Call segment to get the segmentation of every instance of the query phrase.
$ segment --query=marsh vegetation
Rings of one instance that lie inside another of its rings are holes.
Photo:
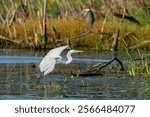
[[[0,85],[1,89],[0,94],[1,95],[0,99],[8,95],[14,96],[21,95],[25,98],[37,96],[37,99],[44,98],[62,98],[85,99],[146,99],[150,98],[150,87],[149,89],[150,81],[150,29],[150,0],[60,0],[0,0],[0,7],[0,64],[1,74]],[[39,71],[37,62],[49,49],[57,47],[62,45],[69,45],[73,48],[85,50],[85,53],[76,57],[75,62],[69,66],[56,66],[56,70],[50,75],[46,76],[41,84],[37,86],[36,81],[39,77]],[[96,68],[96,65],[102,66],[104,64],[116,57],[123,63],[124,71],[121,71],[118,66],[118,63],[114,62],[96,73],[92,76],[80,76],[80,74],[92,68]],[[93,11],[95,19],[92,29],[89,28],[82,12],[84,8],[89,8]],[[22,63],[10,63],[16,58],[10,56],[17,56]],[[3,56],[7,56],[13,59],[12,61],[7,63]],[[27,56],[29,60],[28,63],[23,62],[26,58],[19,58],[19,56]],[[71,73],[76,73],[75,77]],[[86,34],[83,36],[79,35]]]
[[[59,0],[18,0],[1,0],[0,5],[0,33],[1,47],[10,47],[31,48],[44,48],[46,43],[47,48],[51,48],[68,43],[64,40],[73,36],[79,34],[88,30],[88,27],[82,14],[82,10],[85,8],[90,8],[93,10],[96,21],[95,22],[92,29],[94,33],[88,35],[71,41],[72,46],[89,49],[100,50],[110,50],[112,45],[114,32],[116,31],[119,26],[120,29],[119,45],[119,50],[124,50],[124,46],[123,40],[125,40],[128,45],[129,49],[134,49],[139,48],[148,50],[150,46],[150,38],[149,34],[150,26],[149,28],[150,20],[150,12],[149,8],[150,2],[147,0],[138,0],[132,1],[128,0],[122,1],[112,0],[108,1],[100,0],[75,0],[64,0],[60,2]]]

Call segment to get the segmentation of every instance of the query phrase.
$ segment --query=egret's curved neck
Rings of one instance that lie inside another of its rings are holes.
[[[72,62],[72,59],[71,54],[73,53],[68,52],[67,56],[68,60],[64,63],[67,64],[68,64]]]
[[[67,55],[67,61],[64,61],[60,59],[59,63],[66,64],[68,64],[72,62],[72,58],[71,54],[74,52],[72,50],[68,52]]]

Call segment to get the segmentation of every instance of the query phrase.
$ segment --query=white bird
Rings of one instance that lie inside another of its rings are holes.
[[[56,63],[68,64],[72,62],[72,58],[71,54],[74,53],[82,52],[84,51],[76,50],[71,50],[71,48],[67,45],[68,46],[63,46],[55,48],[49,51],[47,54],[40,63],[39,68],[40,66],[40,71],[45,73],[43,74],[46,75],[54,70]],[[68,60],[67,61],[63,61],[62,58],[61,54],[62,54],[63,51],[67,50],[67,49],[71,51],[68,51],[67,56]]]

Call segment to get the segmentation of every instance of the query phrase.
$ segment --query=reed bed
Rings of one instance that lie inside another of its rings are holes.
[[[107,21],[104,27],[104,32],[109,34],[107,35],[103,35],[103,38],[100,37],[100,29],[101,31],[103,21],[101,20],[96,20],[95,22],[92,30],[94,33],[88,35],[83,37],[72,40],[71,41],[72,46],[79,47],[77,48],[82,48],[98,50],[109,50],[111,49],[111,45],[113,41],[113,32],[115,32],[117,25],[118,27],[118,22],[116,21]],[[25,42],[24,44],[18,45],[23,48],[26,47],[34,48],[38,48],[39,44],[38,46],[36,40],[38,40],[38,43],[42,45],[42,33],[40,28],[38,19],[32,19],[34,18],[30,19],[27,19],[25,23],[26,29],[26,35],[25,33],[24,24],[22,23],[17,23],[17,22],[10,27],[11,37],[10,36],[8,31],[4,31],[1,27],[0,30],[1,34],[0,35],[2,35],[6,37],[10,37],[10,39],[12,39]],[[54,45],[52,41],[52,39],[54,36],[53,32],[53,28],[54,26],[59,35],[59,39],[55,38],[54,37],[55,41],[60,41],[71,37],[80,33],[88,31],[88,27],[85,21],[83,20],[79,20],[72,18],[68,18],[66,19],[62,19],[58,20],[52,19],[47,19],[47,32],[48,42],[47,47],[51,49]],[[125,22],[121,24],[120,29],[120,33],[119,42],[118,47],[119,45],[119,50],[124,50],[123,46],[124,44],[122,40],[123,40],[127,43],[129,48],[141,43],[150,39],[149,30],[150,32],[150,26],[148,25],[141,26],[134,24],[131,23],[127,21],[123,21]],[[140,46],[138,47],[146,50],[150,49],[150,43],[146,43]],[[36,30],[37,37],[35,39],[35,28]],[[15,32],[14,29],[14,25],[15,27]],[[68,43],[64,43],[62,44],[66,44]],[[137,41],[134,40],[136,39]]]
[[[124,50],[123,46],[124,42],[121,40],[125,40],[128,45],[129,49],[135,49],[139,48],[148,50],[150,47],[150,37],[149,33],[150,29],[150,13],[149,6],[150,2],[147,0],[140,0],[130,1],[128,0],[124,1],[112,0],[108,1],[100,0],[76,0],[78,1],[70,0],[65,0],[61,1],[57,0],[39,0],[35,2],[35,0],[8,0],[6,1],[2,0],[0,4],[0,41],[2,47],[11,46],[23,48],[31,48],[40,49],[45,47],[50,48],[66,44],[70,44],[75,47],[98,50],[111,50],[114,37],[114,33],[118,27],[120,28],[119,42],[118,46],[119,50]],[[91,33],[83,37],[71,40],[67,42],[64,40],[73,36],[89,30],[84,18],[82,17],[81,13],[84,8],[89,8],[93,10],[96,19],[92,31],[95,33]],[[121,16],[125,15],[124,20],[121,19],[123,17]],[[106,23],[103,22],[106,18]],[[119,26],[121,20],[123,21]],[[138,43],[134,41],[137,39]],[[106,34],[100,34],[104,32]]]

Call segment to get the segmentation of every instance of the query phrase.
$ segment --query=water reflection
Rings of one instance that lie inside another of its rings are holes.
[[[28,52],[19,53],[18,54],[16,50],[14,56],[18,57],[18,55],[22,56],[19,61],[24,61],[26,60],[31,62],[5,63],[0,62],[0,99],[150,99],[150,78],[136,78],[138,79],[131,78],[125,74],[108,74],[101,76],[74,77],[69,74],[70,70],[73,71],[80,71],[88,69],[92,65],[97,62],[99,62],[99,59],[103,54],[90,53],[82,55],[78,55],[72,64],[68,65],[60,65],[62,64],[57,65],[55,71],[51,74],[43,77],[43,79],[39,85],[37,83],[39,77],[41,77],[41,73],[39,71],[38,65],[40,60],[43,53],[39,53],[35,56],[35,52],[29,52],[28,59],[24,59],[24,57]],[[105,62],[110,57],[106,57],[106,52],[104,55],[106,58]],[[15,52],[12,51],[13,52],[9,52],[9,56],[10,55]],[[90,61],[89,59],[94,59],[94,62]],[[88,60],[82,59],[83,58],[89,58]],[[18,61],[19,58],[13,60]],[[3,56],[6,56],[3,51]],[[0,61],[4,60],[2,58]],[[25,55],[22,53],[26,53]],[[31,57],[34,55],[35,57]],[[5,57],[4,61],[6,60]],[[107,55],[110,56],[110,54]]]

